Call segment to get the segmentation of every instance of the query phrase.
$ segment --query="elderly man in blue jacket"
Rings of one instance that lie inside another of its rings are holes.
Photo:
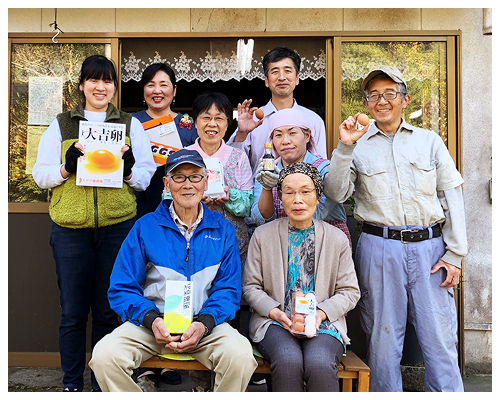
[[[124,323],[100,341],[94,349],[90,364],[103,391],[141,391],[131,377],[132,371],[144,361],[157,354],[188,353],[215,373],[214,391],[245,391],[256,364],[249,341],[226,322],[232,320],[240,306],[241,288],[241,267],[238,246],[233,225],[219,213],[211,211],[200,202],[207,187],[207,175],[203,158],[195,151],[182,149],[169,156],[166,164],[164,181],[166,191],[171,193],[173,200],[164,200],[155,211],[146,215],[138,220],[123,243],[113,268],[108,296],[111,307],[121,318]],[[168,331],[163,320],[166,292],[166,284],[168,280],[192,282],[193,321],[181,335]]]

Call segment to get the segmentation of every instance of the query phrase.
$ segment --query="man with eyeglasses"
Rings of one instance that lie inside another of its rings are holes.
[[[155,211],[146,215],[138,220],[125,240],[117,257],[111,277],[108,296],[111,307],[124,322],[95,346],[90,364],[103,391],[142,391],[131,377],[132,373],[142,362],[158,354],[181,353],[189,354],[215,373],[214,391],[244,392],[257,365],[249,341],[228,324],[240,307],[241,289],[241,266],[238,246],[233,225],[219,213],[211,211],[200,202],[207,187],[207,174],[204,161],[197,151],[181,149],[169,156],[165,166],[165,190],[171,193],[173,200],[163,200]],[[193,321],[184,332],[168,332],[163,320],[164,300],[173,294],[166,293],[166,281],[192,281]]]
[[[355,129],[357,115],[348,117],[340,126],[340,141],[331,158],[330,170],[325,181],[325,195],[338,202],[343,202],[354,192],[355,205],[354,217],[363,224],[356,251],[355,264],[362,296],[359,302],[362,324],[367,337],[367,362],[371,369],[370,391],[403,391],[400,365],[407,321],[414,326],[425,362],[425,390],[430,391],[463,391],[463,384],[458,364],[457,345],[457,321],[453,289],[459,282],[462,259],[467,253],[464,207],[461,187],[463,180],[440,136],[435,133],[408,124],[401,116],[410,101],[405,80],[400,71],[387,65],[369,72],[363,82],[364,103],[375,121],[359,130]]]

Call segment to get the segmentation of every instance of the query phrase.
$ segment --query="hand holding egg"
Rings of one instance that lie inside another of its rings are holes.
[[[317,318],[315,313],[316,307],[316,298],[314,293],[310,292],[305,295],[302,291],[298,290],[293,297],[292,324],[291,331],[296,336],[304,336],[311,338],[317,335],[316,322]]]
[[[342,142],[348,145],[352,145],[365,134],[368,130],[370,125],[368,116],[365,114],[359,113],[354,116],[349,116],[347,119],[343,121],[339,127],[339,135]],[[362,127],[361,123],[366,123],[366,125]],[[361,126],[361,129],[357,130],[357,126]]]

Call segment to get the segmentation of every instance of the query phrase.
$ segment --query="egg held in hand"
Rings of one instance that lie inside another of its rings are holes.
[[[264,112],[260,109],[258,109],[255,111],[255,115],[259,120],[264,118]]]
[[[361,125],[364,126],[368,125],[370,121],[368,116],[366,114],[362,113],[360,114],[359,114],[357,118],[357,122]]]

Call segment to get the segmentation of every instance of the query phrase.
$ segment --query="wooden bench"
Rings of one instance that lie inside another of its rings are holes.
[[[350,350],[348,350],[346,355],[342,358],[341,363],[338,367],[338,376],[341,381],[341,387],[343,392],[353,392],[353,380],[357,381],[357,392],[369,392],[369,381],[370,369],[357,355]],[[142,363],[141,367],[152,368],[168,368],[182,370],[208,370],[205,366],[195,360],[173,360],[159,356],[155,356]],[[269,364],[260,357],[255,356],[258,365],[255,372],[260,373],[270,374],[270,369]]]

